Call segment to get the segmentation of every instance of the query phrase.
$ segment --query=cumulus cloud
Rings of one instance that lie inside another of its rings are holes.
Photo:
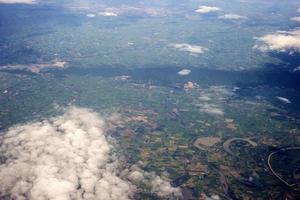
[[[296,30],[288,31],[279,31],[275,33],[269,34],[266,35],[258,38],[255,38],[262,44],[258,44],[253,47],[256,48],[262,51],[268,51],[289,52],[291,53],[296,52],[300,52],[300,29],[294,29]]]
[[[140,171],[142,170],[136,170],[138,171],[132,171],[128,176],[128,177],[131,181],[140,182],[144,180],[144,173]]]
[[[298,17],[292,17],[291,20],[293,21],[300,22],[300,16],[296,16]]]
[[[175,198],[180,198],[182,196],[181,191],[177,188],[172,187],[168,181],[162,179],[161,177],[157,176],[151,181],[152,191],[153,192],[155,193],[159,196],[173,196]]]
[[[185,43],[178,43],[176,44],[172,44],[169,46],[177,49],[178,49],[182,51],[188,52],[192,54],[201,54],[208,50],[206,47],[199,46],[197,45],[193,45]]]
[[[220,11],[221,9],[217,7],[205,6],[201,6],[196,10],[194,11],[201,14],[203,14],[210,13]]]
[[[150,193],[151,192],[161,197],[175,200],[182,199],[182,193],[180,188],[178,187],[172,187],[170,183],[170,180],[167,173],[163,173],[162,176],[158,176],[152,172],[146,172],[139,167],[139,165],[132,165],[128,170],[124,172],[128,178],[130,180],[137,185],[146,185],[151,189]]]
[[[112,146],[108,141],[104,132],[104,122],[97,114],[85,109],[72,107],[63,116],[52,118],[53,119],[13,127],[5,134],[1,136],[1,143],[0,150],[3,162],[0,166],[0,195],[8,197],[12,199],[31,199],[35,200],[52,199],[58,200],[81,199],[117,200],[122,199],[130,199],[134,188],[130,183],[117,176],[118,168],[117,164],[112,153]]]
[[[162,179],[158,176],[147,173],[140,169],[127,170],[122,170],[119,165],[120,161],[115,154],[111,139],[105,134],[106,126],[102,118],[92,111],[87,109],[71,107],[63,115],[39,122],[29,123],[12,127],[4,134],[0,136],[0,199],[12,199],[21,200],[25,199],[40,200],[68,200],[75,199],[82,200],[86,199],[93,200],[121,200],[132,199],[134,194],[139,189],[134,184],[139,181],[143,181],[151,188],[151,192],[153,192],[160,196],[176,196],[181,194],[180,189],[171,187],[168,181]]]
[[[8,4],[33,4],[37,2],[34,0],[0,0],[0,5],[1,3]]]
[[[217,195],[215,195],[215,194],[211,196],[207,196],[206,194],[202,193],[201,195],[201,199],[210,200],[220,200],[221,198]]]
[[[186,76],[190,74],[191,72],[191,70],[187,69],[183,69],[179,71],[178,74],[178,75],[182,76]]]
[[[230,14],[226,14],[218,17],[219,19],[234,20],[246,19],[248,17],[239,15],[232,13],[228,13]]]

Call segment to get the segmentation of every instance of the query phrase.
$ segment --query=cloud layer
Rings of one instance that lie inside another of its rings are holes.
[[[265,35],[265,36],[257,38],[257,40],[262,44],[255,45],[254,48],[256,48],[262,51],[268,51],[289,52],[300,52],[300,29],[294,29],[296,30],[288,31],[279,31],[275,33]]]

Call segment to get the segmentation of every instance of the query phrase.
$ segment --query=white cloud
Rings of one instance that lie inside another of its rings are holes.
[[[106,138],[104,131],[104,122],[98,115],[86,109],[81,109],[73,107],[68,110],[63,116],[57,117],[41,122],[30,123],[23,125],[13,127],[5,134],[0,138],[2,143],[0,147],[1,156],[5,158],[5,162],[0,165],[0,195],[7,195],[12,199],[53,200],[90,199],[109,200],[130,199],[134,188],[128,181],[123,180],[117,176],[118,167],[111,152],[112,146]]]
[[[143,171],[142,173],[139,169],[139,171],[133,171],[129,174],[128,178],[132,181],[140,182],[144,180],[144,176]]]
[[[178,75],[182,76],[186,76],[190,74],[191,72],[191,70],[187,69],[183,69],[177,73],[179,74]]]
[[[298,22],[300,22],[300,16],[296,16],[298,17],[292,17],[291,20]]]
[[[87,17],[92,18],[96,17],[96,15],[92,13],[90,13],[86,15]]]
[[[288,31],[279,31],[275,33],[269,34],[266,35],[262,37],[256,38],[261,44],[255,45],[254,48],[256,48],[262,51],[270,51],[287,52],[291,52],[289,53],[296,52],[300,52],[300,29],[294,29],[296,30]]]
[[[282,102],[285,103],[289,104],[292,102],[290,100],[284,97],[277,96],[276,98]]]
[[[132,199],[138,187],[133,184],[141,181],[146,185],[151,188],[151,191],[162,197],[181,197],[181,193],[180,189],[171,187],[168,181],[157,176],[152,173],[147,173],[136,167],[132,166],[130,170],[123,170],[120,168],[119,161],[114,153],[114,148],[111,142],[113,140],[106,136],[105,131],[107,127],[102,118],[90,110],[81,108],[71,107],[63,115],[39,122],[29,123],[12,127],[7,132],[0,136],[0,199],[6,197],[10,199],[14,199],[21,200],[25,199],[40,200],[70,200],[72,199],[83,200],[87,199],[92,200],[127,200]]]
[[[201,14],[202,14],[214,12],[220,11],[221,9],[217,7],[205,6],[201,6],[196,10],[194,11]]]
[[[228,13],[230,14],[226,14],[218,17],[220,19],[237,20],[244,19],[248,18],[245,16],[243,16],[232,13]]]
[[[202,199],[209,200],[220,200],[221,199],[218,195],[214,195],[210,196],[211,197],[204,195],[206,194],[201,194]]]
[[[294,67],[293,72],[300,72],[300,66],[299,66],[295,68]]]
[[[188,52],[192,54],[201,54],[208,50],[206,47],[204,47],[196,45],[192,45],[185,43],[179,43],[177,44],[171,44],[170,46],[174,48],[179,49],[179,50]]]
[[[110,17],[114,17],[118,16],[116,13],[112,12],[101,12],[97,14],[100,14],[98,15]]]
[[[181,192],[179,188],[176,188],[172,187],[168,181],[164,180],[158,176],[157,176],[151,181],[152,191],[152,192],[157,194],[158,196],[167,197],[174,197],[171,199],[179,198],[182,196]]]
[[[8,4],[33,4],[37,2],[34,0],[0,0],[0,5],[1,3]]]

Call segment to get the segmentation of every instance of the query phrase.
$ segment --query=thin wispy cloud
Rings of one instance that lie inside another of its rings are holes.
[[[288,98],[284,97],[277,96],[276,98],[280,101],[287,104],[290,104],[291,102]]]
[[[224,115],[224,111],[216,105],[212,104],[204,104],[201,110],[203,110],[201,111],[212,115],[220,115],[220,116]]]
[[[34,0],[0,0],[0,5],[1,3],[6,4],[33,4],[38,3]]]
[[[245,16],[239,15],[232,13],[228,13],[230,14],[226,14],[218,17],[219,19],[232,20],[238,20],[244,19],[248,18]]]
[[[92,13],[90,13],[86,15],[87,17],[92,18],[96,17],[96,15]]]

